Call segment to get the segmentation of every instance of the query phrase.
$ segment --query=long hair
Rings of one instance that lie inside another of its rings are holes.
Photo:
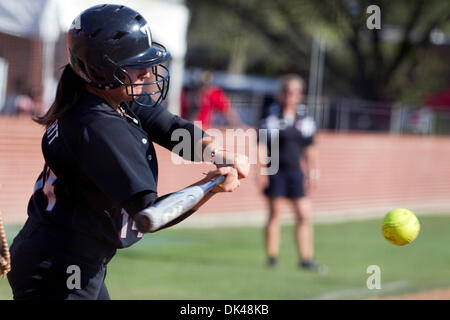
[[[64,69],[59,81],[55,99],[48,111],[42,116],[33,118],[34,121],[47,127],[51,125],[54,121],[62,119],[73,108],[80,97],[81,93],[84,89],[84,80],[77,76],[68,63],[64,68]]]

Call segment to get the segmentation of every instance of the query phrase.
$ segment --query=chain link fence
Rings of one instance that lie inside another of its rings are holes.
[[[433,109],[423,105],[414,105],[398,103],[378,102],[356,99],[345,99],[341,98],[332,100],[310,108],[312,113],[318,124],[319,128],[341,132],[352,131],[364,131],[387,132],[394,134],[446,135],[450,135],[450,108]]]
[[[320,103],[314,106],[308,106],[308,112],[315,119],[319,129],[329,130],[339,132],[359,131],[382,132],[397,134],[442,135],[450,135],[450,108],[430,108],[424,105],[414,105],[398,103],[369,101],[360,99],[338,98],[324,98]],[[258,126],[260,119],[266,115],[266,109],[274,100],[274,93],[241,90],[237,91],[225,88],[230,101],[244,123],[251,126]]]

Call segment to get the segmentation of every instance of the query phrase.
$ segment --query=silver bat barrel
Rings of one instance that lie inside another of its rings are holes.
[[[223,176],[219,176],[201,185],[197,186],[188,187],[172,194],[135,215],[134,219],[136,222],[136,226],[140,232],[153,232],[182,215],[199,203],[206,193],[210,191],[215,186],[222,183],[226,178]]]

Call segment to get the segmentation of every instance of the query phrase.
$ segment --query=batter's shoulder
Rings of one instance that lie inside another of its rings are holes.
[[[70,144],[79,145],[85,140],[86,132],[98,132],[102,135],[115,135],[126,130],[126,125],[117,112],[110,106],[104,102],[93,99],[81,101],[74,107],[73,111],[66,115],[60,122],[60,127],[65,138]]]

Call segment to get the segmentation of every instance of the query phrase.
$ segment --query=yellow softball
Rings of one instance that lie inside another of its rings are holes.
[[[386,240],[393,244],[400,246],[406,245],[411,242],[416,238],[419,233],[420,229],[420,224],[418,219],[413,212],[407,209],[397,208],[387,213],[383,220],[382,227],[382,233]]]

